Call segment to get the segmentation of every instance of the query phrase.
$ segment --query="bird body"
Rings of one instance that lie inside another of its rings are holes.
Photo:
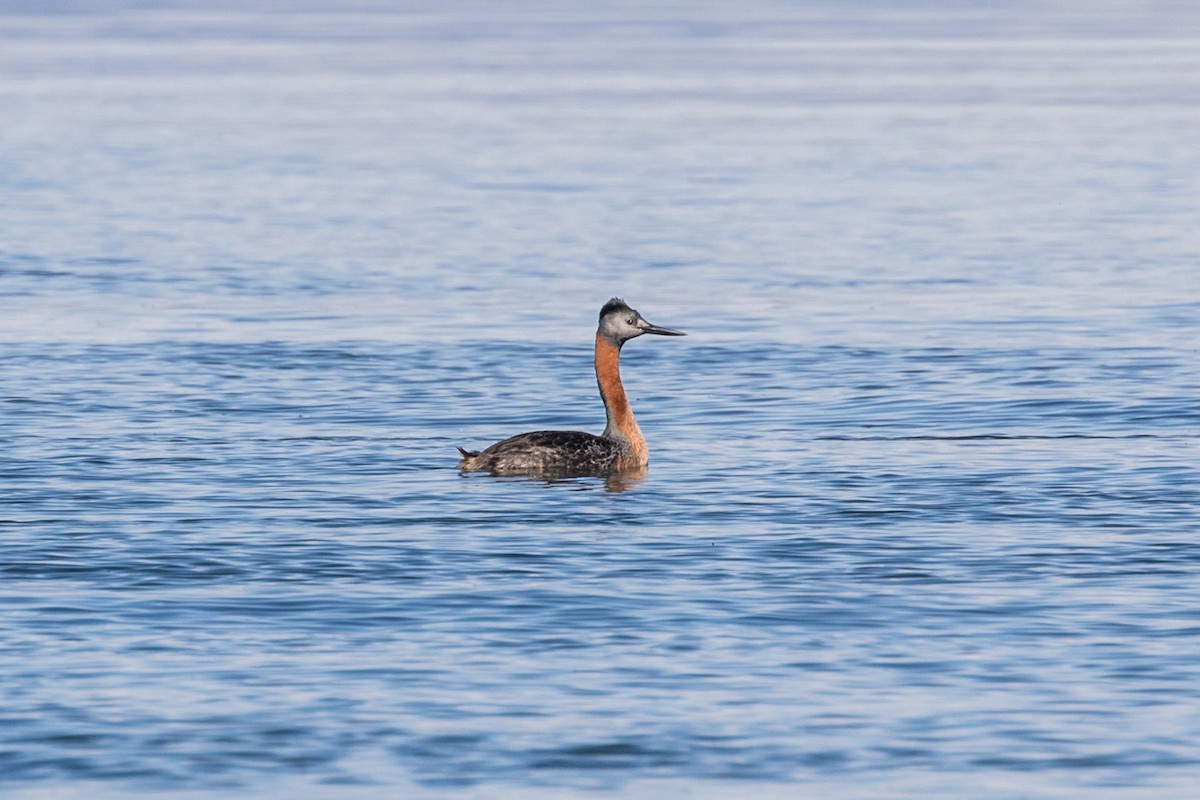
[[[499,474],[555,473],[606,471],[616,468],[623,462],[632,467],[636,466],[627,449],[619,441],[580,431],[559,431],[548,430],[519,434],[492,445],[480,452],[473,452],[458,448],[463,457],[459,467],[465,471],[490,471]]]

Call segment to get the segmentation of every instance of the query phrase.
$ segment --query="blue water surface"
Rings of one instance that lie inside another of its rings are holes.
[[[0,1],[0,735],[0,795],[16,798],[215,797],[1190,798],[1200,783],[1200,371],[1195,320],[1200,319],[1200,13],[1192,4],[946,3],[427,3],[76,3]],[[614,294],[688,338],[634,340],[624,348],[623,375],[653,456],[645,476],[548,480],[459,474],[456,451],[536,428],[603,429],[589,349],[598,308]]]

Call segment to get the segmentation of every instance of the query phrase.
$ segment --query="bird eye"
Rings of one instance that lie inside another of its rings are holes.
[[[631,317],[627,318],[627,323],[632,326],[636,324],[636,317]]]

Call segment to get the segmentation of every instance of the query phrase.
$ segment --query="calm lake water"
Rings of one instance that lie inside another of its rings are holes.
[[[1200,784],[1200,10],[1196,4],[869,2],[464,3],[114,2],[93,13],[83,3],[0,1],[0,791],[5,797],[518,798],[1191,798]],[[589,357],[596,312],[614,294],[687,339],[640,338],[625,347],[624,377],[653,455],[643,479],[534,481],[458,474],[454,446],[478,447],[526,429],[604,427]]]

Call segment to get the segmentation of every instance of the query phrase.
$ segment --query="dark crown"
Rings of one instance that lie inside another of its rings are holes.
[[[617,312],[630,311],[632,310],[622,299],[614,297],[605,304],[600,311],[599,318],[602,320],[606,315]]]

